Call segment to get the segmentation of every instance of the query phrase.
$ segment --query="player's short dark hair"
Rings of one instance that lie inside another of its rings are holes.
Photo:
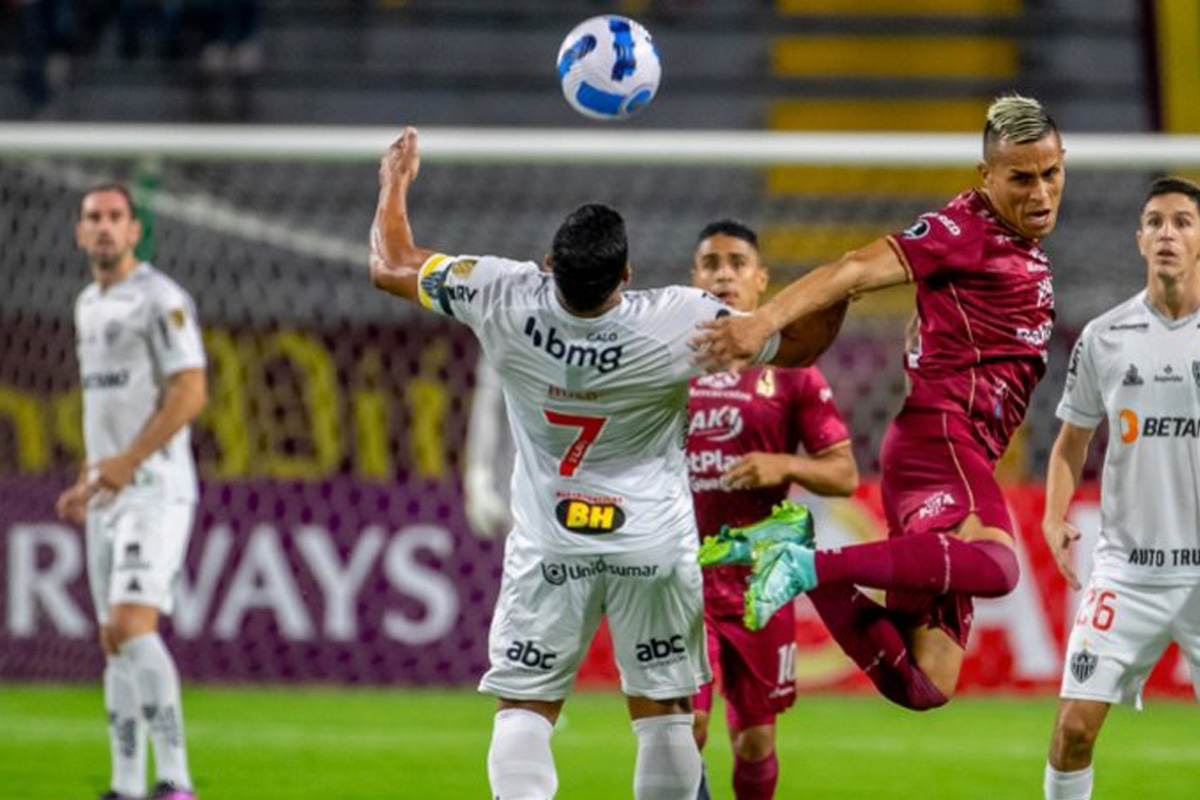
[[[621,215],[611,207],[598,203],[590,203],[581,206],[569,214],[555,233],[551,250],[552,269],[559,292],[571,309],[580,312],[590,312],[600,307],[620,284],[628,261],[628,246],[625,226]]]
[[[1013,93],[1007,93],[996,98],[988,108],[983,134],[983,150],[985,159],[990,159],[997,145],[1002,141],[1020,144],[1036,142],[1050,135],[1060,136],[1058,126],[1038,100]]]
[[[123,184],[113,182],[97,185],[87,189],[82,192],[79,197],[79,205],[78,212],[80,217],[82,217],[83,211],[83,205],[87,198],[94,194],[102,192],[116,192],[122,195],[126,201],[130,214],[131,218],[137,218],[135,203],[131,191]]]
[[[754,230],[744,223],[734,218],[723,218],[708,223],[700,232],[697,238],[697,245],[712,236],[724,235],[743,240],[758,250],[759,246],[758,236]]]
[[[1164,176],[1153,181],[1148,189],[1142,205],[1144,207],[1152,199],[1159,196],[1169,194],[1181,194],[1190,198],[1196,207],[1197,213],[1200,214],[1200,186],[1187,179],[1175,176]]]

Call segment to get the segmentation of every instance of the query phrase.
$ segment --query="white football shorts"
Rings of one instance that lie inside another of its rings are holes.
[[[603,615],[607,617],[624,694],[662,700],[693,696],[711,677],[704,636],[702,577],[696,561],[698,544],[694,536],[662,548],[600,556],[563,556],[545,553],[514,530],[506,542],[503,577],[489,636],[490,668],[480,682],[479,691],[507,699],[553,701],[566,698]]]
[[[104,507],[88,509],[86,535],[89,585],[97,618],[101,623],[106,622],[109,608],[112,604],[125,603],[152,606],[167,614],[172,611],[176,587],[191,531],[195,506],[193,502],[148,502],[144,500],[123,500],[119,497]]]
[[[1200,585],[1162,586],[1129,583],[1110,577],[1093,578],[1086,591],[1069,639],[1060,694],[1061,698],[1091,700],[1115,704],[1129,704],[1141,709],[1143,685],[1172,640],[1179,645],[1182,656],[1187,659],[1196,695],[1200,700]]]

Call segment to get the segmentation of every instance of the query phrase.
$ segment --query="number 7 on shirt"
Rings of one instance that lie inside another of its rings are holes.
[[[579,428],[579,435],[567,449],[559,465],[559,476],[570,477],[574,475],[590,447],[598,437],[609,418],[560,413],[549,409],[544,409],[545,418],[550,424],[562,426]]]

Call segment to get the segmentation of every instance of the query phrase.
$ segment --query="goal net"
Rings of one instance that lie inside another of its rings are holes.
[[[201,678],[470,683],[486,664],[486,628],[498,584],[502,539],[493,532],[472,530],[463,514],[461,472],[478,351],[468,331],[377,293],[366,277],[366,238],[375,202],[378,159],[396,132],[373,129],[262,129],[11,125],[0,131],[0,224],[4,237],[0,292],[0,548],[0,678],[77,678],[99,674],[80,532],[53,520],[53,502],[83,459],[72,312],[74,298],[91,278],[73,235],[81,190],[117,180],[132,186],[146,231],[140,253],[187,287],[197,302],[209,359],[210,403],[192,431],[204,488],[172,633],[183,672]],[[621,132],[607,127],[601,132],[423,130],[423,167],[410,201],[414,229],[421,245],[455,253],[491,253],[539,261],[564,213],[583,202],[599,199],[621,210],[628,224],[636,287],[687,282],[696,234],[709,220],[733,215],[757,229],[775,286],[880,234],[898,231],[973,183],[978,137]],[[1059,228],[1046,245],[1055,263],[1060,319],[1050,367],[1008,470],[1035,479],[1057,427],[1053,414],[1071,341],[1086,319],[1135,291],[1145,278],[1132,238],[1143,193],[1152,176],[1200,168],[1200,144],[1185,138],[1068,136],[1068,181]],[[900,290],[855,305],[843,335],[821,362],[846,417],[864,474],[875,471],[879,439],[904,394],[898,350],[912,294]]]

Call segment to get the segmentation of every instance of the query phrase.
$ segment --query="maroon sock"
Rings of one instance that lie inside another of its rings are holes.
[[[816,552],[815,564],[819,585],[846,583],[884,589],[943,594],[952,592],[983,597],[998,597],[1009,593],[1015,586],[1020,572],[1014,549],[994,541],[964,542],[952,534],[916,534],[907,536]]]
[[[885,697],[903,707],[920,711],[943,706],[949,700],[928,678],[913,661],[903,631],[897,626],[888,610],[848,584],[823,584],[807,594],[830,633],[845,652],[871,680]]]
[[[735,757],[733,772],[733,784],[735,797],[739,800],[773,800],[778,779],[778,760],[774,752],[767,758],[760,761],[748,761]]]

